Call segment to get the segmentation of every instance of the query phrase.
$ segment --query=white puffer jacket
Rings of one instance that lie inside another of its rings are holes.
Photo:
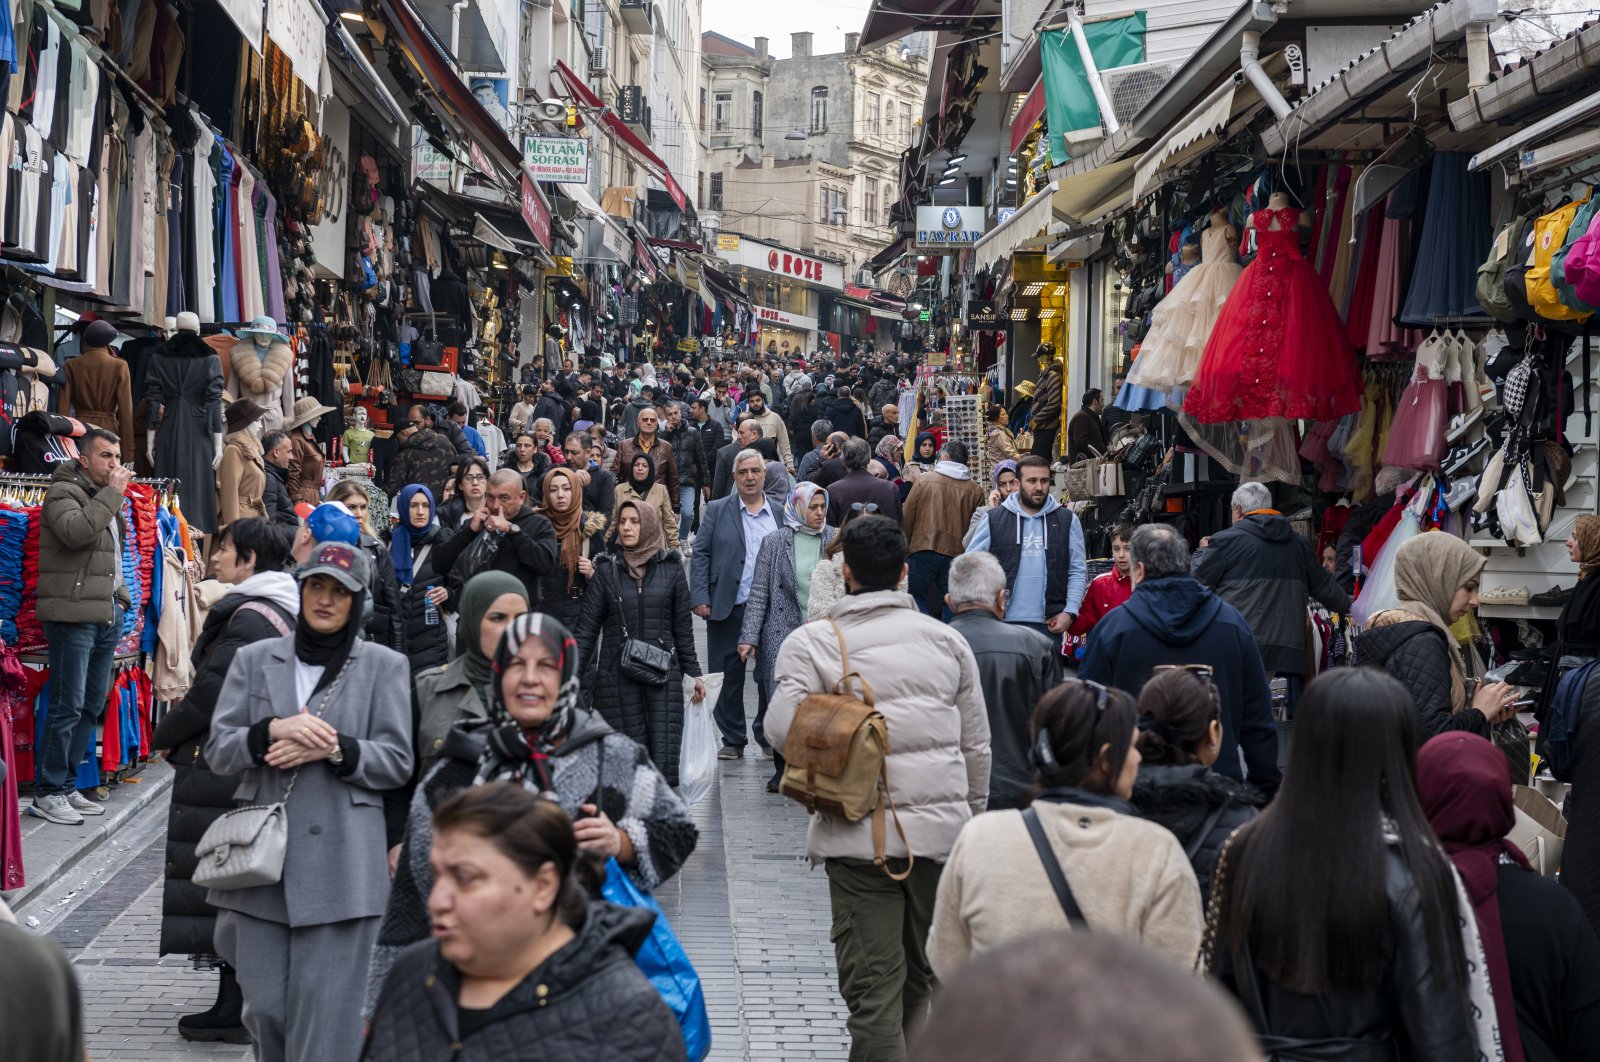
[[[949,626],[917,610],[911,596],[893,590],[846,596],[828,611],[842,631],[852,667],[870,682],[888,730],[887,772],[891,795],[915,857],[945,862],[965,822],[985,809],[990,773],[990,732],[976,663],[967,641]],[[765,721],[766,737],[781,750],[799,703],[812,692],[832,692],[843,674],[836,637],[828,619],[798,627],[783,644],[776,666],[777,682]],[[810,821],[807,855],[814,864],[832,857],[873,858],[870,815],[855,823],[817,813]],[[890,820],[887,826],[886,854],[904,858],[906,851]]]

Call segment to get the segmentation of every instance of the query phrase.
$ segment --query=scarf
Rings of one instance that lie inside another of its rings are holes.
[[[301,583],[301,606],[297,615],[294,634],[296,659],[308,665],[320,666],[324,669],[313,690],[316,694],[333,682],[352,654],[362,628],[362,617],[366,595],[365,590],[353,593],[345,626],[333,632],[318,632],[309,625],[303,599],[304,587]]]
[[[487,611],[494,601],[504,594],[515,594],[527,602],[527,591],[521,579],[507,572],[490,570],[475,575],[465,583],[459,599],[459,620],[456,643],[458,654],[464,658],[464,665],[469,682],[487,702],[486,689],[492,680],[492,662],[482,651],[480,644],[480,625]]]
[[[925,431],[917,434],[911,454],[910,462],[929,468],[937,459],[937,441],[933,433]],[[921,452],[922,444],[925,439],[934,444],[935,452],[931,458],[923,459]]]
[[[1480,574],[1487,561],[1462,540],[1447,532],[1429,531],[1408,540],[1396,551],[1394,569],[1398,608],[1431,623],[1444,633],[1451,653],[1452,671],[1452,707],[1459,712],[1465,703],[1464,680],[1466,669],[1460,646],[1451,632],[1447,618],[1456,591]]]
[[[763,491],[768,500],[781,509],[788,503],[792,483],[786,469],[779,461],[767,462]]]
[[[818,536],[822,533],[822,528],[813,528],[808,525],[806,517],[807,511],[815,495],[820,493],[826,502],[828,497],[827,490],[807,480],[795,486],[788,496],[784,510],[788,527],[800,533]]]
[[[892,433],[882,438],[875,450],[875,456],[886,463],[892,470],[897,470],[904,459],[903,453],[904,443],[902,439]]]
[[[397,582],[402,586],[410,586],[414,580],[413,562],[415,550],[430,541],[437,527],[434,499],[430,488],[420,484],[411,484],[402,488],[397,497],[396,509],[399,520],[391,531],[390,551]],[[410,503],[419,494],[425,498],[428,504],[428,520],[423,528],[414,528],[410,522]]]
[[[631,507],[637,514],[640,522],[640,532],[638,542],[634,547],[625,547],[614,536],[613,540],[635,582],[641,585],[648,569],[649,562],[657,556],[665,546],[664,534],[656,507],[633,500],[627,500],[618,505],[619,522],[622,509]]]
[[[1506,756],[1487,739],[1458,730],[1434,737],[1423,745],[1417,756],[1417,788],[1422,807],[1464,886],[1480,932],[1506,1062],[1523,1062],[1525,1057],[1519,1032],[1497,892],[1498,866],[1506,857],[1529,873],[1533,872],[1522,852],[1505,838],[1515,823],[1510,770]]]
[[[1010,459],[1004,459],[996,463],[991,473],[991,481],[994,489],[999,490],[998,480],[1001,474],[1008,471],[1015,475],[1018,471],[1017,461]]]
[[[1600,569],[1600,515],[1580,515],[1574,522],[1572,533],[1578,544],[1579,581],[1586,580],[1591,574]]]
[[[533,781],[541,795],[556,800],[548,759],[558,744],[568,736],[579,711],[580,675],[577,643],[569,630],[555,618],[542,613],[526,613],[515,618],[502,636],[492,664],[492,681],[488,699],[491,734],[480,759],[475,785],[502,781],[528,788]],[[508,711],[500,679],[528,639],[537,637],[560,663],[561,679],[556,705],[536,730],[524,730]]]
[[[656,480],[656,471],[654,461],[648,454],[636,450],[630,461],[627,472],[628,476],[627,482],[641,499],[648,495]],[[645,475],[642,479],[637,476],[636,470],[639,464],[640,458],[644,458],[645,463],[649,466]]]
[[[571,590],[582,552],[584,515],[582,503],[582,486],[575,471],[563,467],[550,469],[543,478],[541,496],[545,499],[539,510],[553,525],[560,548],[560,562],[566,573],[567,590]],[[566,478],[571,488],[571,502],[564,512],[555,511],[550,503],[551,485],[557,478]]]

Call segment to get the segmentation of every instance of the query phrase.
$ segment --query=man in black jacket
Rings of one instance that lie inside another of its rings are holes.
[[[996,559],[989,553],[968,553],[956,558],[951,564],[946,605],[955,613],[949,624],[967,640],[976,658],[990,726],[992,756],[988,802],[989,810],[1022,807],[1033,784],[1033,770],[1029,755],[1029,734],[1033,709],[1042,696],[1062,680],[1061,654],[1049,638],[1032,629],[1004,622],[1006,576]]]
[[[711,500],[725,497],[732,492],[734,486],[733,473],[734,460],[741,449],[755,449],[769,462],[779,461],[775,440],[762,437],[762,429],[759,423],[746,416],[740,420],[735,432],[735,439],[717,452],[712,485]]]
[[[297,527],[299,522],[288,489],[289,462],[292,454],[292,444],[289,434],[280,429],[266,433],[262,440],[265,470],[263,497],[268,519],[274,524],[291,528]]]
[[[689,405],[689,416],[700,435],[701,449],[707,463],[708,473],[707,481],[702,484],[702,496],[709,499],[711,483],[709,473],[714,470],[718,453],[729,441],[728,433],[717,420],[710,415],[709,401],[703,396],[692,400]]]
[[[696,524],[702,488],[709,483],[708,469],[699,431],[685,422],[681,404],[675,401],[659,403],[656,411],[666,426],[659,434],[671,445],[677,468],[681,506],[679,536],[680,543],[688,544]]]
[[[828,497],[827,523],[838,528],[853,505],[876,506],[875,512],[899,522],[901,517],[901,502],[898,488],[893,482],[873,476],[867,469],[872,456],[865,439],[851,438],[843,443],[842,461],[847,474],[827,485]]]
[[[583,493],[583,505],[586,510],[599,514],[608,526],[613,512],[616,480],[613,474],[600,466],[600,454],[603,449],[586,433],[574,432],[564,440],[563,450],[567,466],[578,471],[580,479],[584,480]]]
[[[559,546],[550,521],[527,506],[527,491],[521,475],[514,469],[500,469],[490,476],[485,506],[456,534],[433,549],[431,562],[437,571],[450,572],[459,587],[481,570],[507,571],[523,581],[531,607],[538,609],[540,577],[554,571],[559,559]]]

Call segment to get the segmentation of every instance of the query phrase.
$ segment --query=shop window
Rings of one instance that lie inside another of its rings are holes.
[[[712,116],[712,126],[713,132],[726,132],[731,124],[732,96],[730,92],[716,92],[713,99]]]
[[[723,175],[718,173],[710,174],[709,186],[708,209],[716,211],[723,211]]]
[[[764,97],[762,92],[754,91],[752,98],[752,112],[751,131],[753,139],[758,142],[763,138],[764,115]]]
[[[828,89],[825,85],[812,88],[811,94],[810,133],[821,133],[826,132],[828,124]]]

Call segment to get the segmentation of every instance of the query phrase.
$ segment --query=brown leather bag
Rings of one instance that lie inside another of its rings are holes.
[[[830,621],[838,641],[843,674],[833,693],[813,693],[799,703],[784,745],[785,768],[779,793],[804,805],[811,813],[831,815],[854,823],[871,813],[874,862],[896,881],[909,877],[914,860],[887,783],[888,734],[886,720],[875,708],[871,684],[858,672],[851,670],[847,649],[838,623]],[[908,854],[906,870],[898,873],[888,868],[885,851],[886,833],[885,804]],[[852,678],[863,692],[859,699],[849,693]]]

